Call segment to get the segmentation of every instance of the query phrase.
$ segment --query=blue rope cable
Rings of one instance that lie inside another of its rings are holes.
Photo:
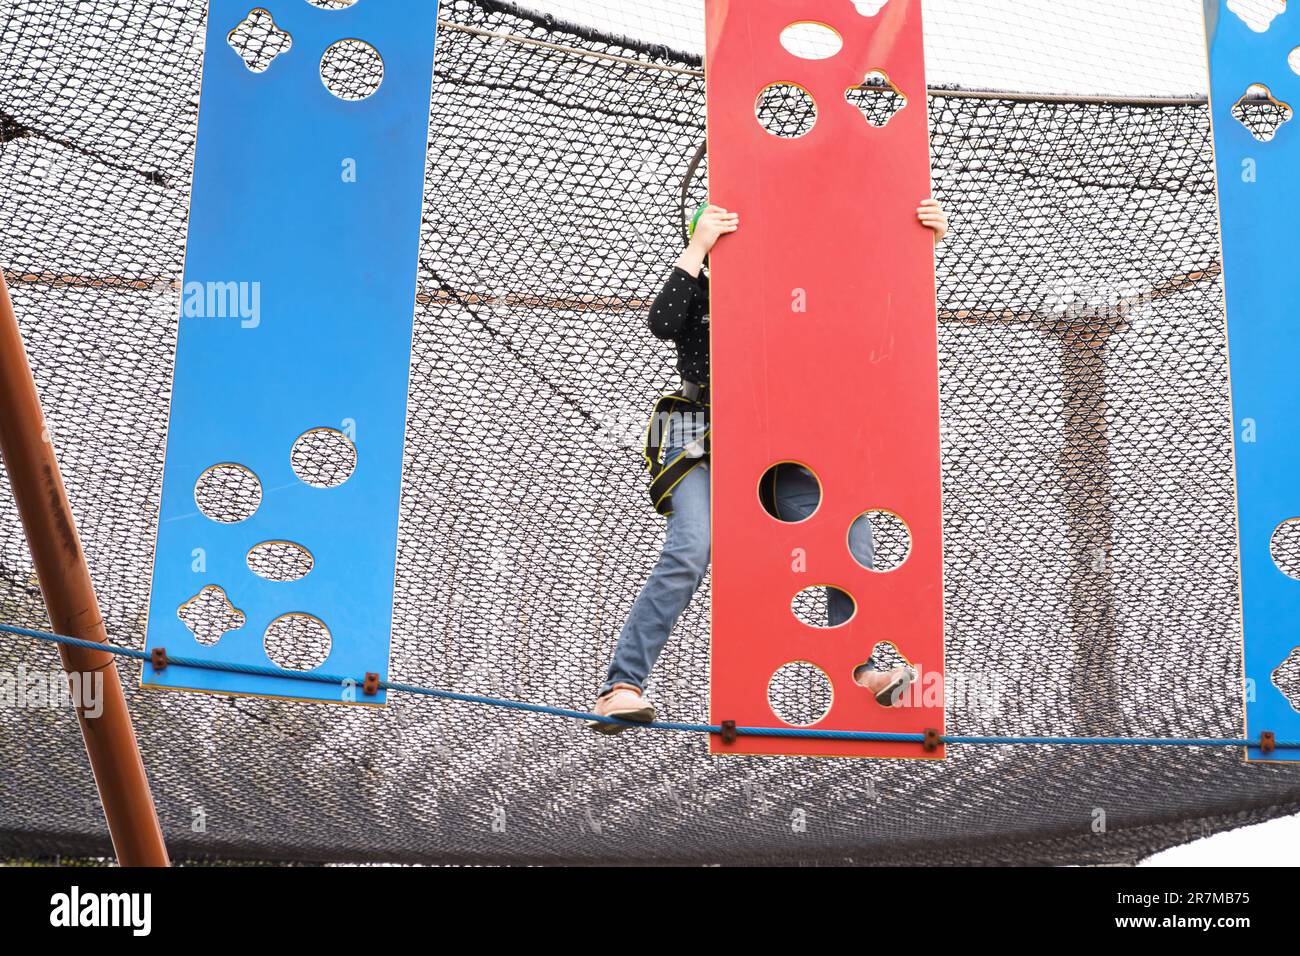
[[[380,679],[378,686],[383,689],[440,699],[493,706],[506,709],[647,729],[701,733],[721,733],[723,728],[718,725],[658,721],[651,723],[630,722],[577,710],[423,687]],[[1071,745],[1258,747],[1261,741],[1237,738],[1085,737],[942,735],[939,739],[942,744],[1032,745],[1066,744]],[[167,665],[274,677],[320,683],[357,686],[365,683],[355,678],[311,672],[286,671],[273,667],[168,655]],[[819,730],[811,728],[783,728],[736,726],[737,735],[911,743],[923,743],[927,737],[919,733]],[[0,623],[0,632],[118,655],[146,662],[152,660],[149,652]],[[1300,741],[1277,741],[1275,749],[1300,749]]]

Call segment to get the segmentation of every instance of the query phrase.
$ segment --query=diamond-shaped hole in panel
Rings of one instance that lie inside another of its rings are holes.
[[[813,97],[800,86],[788,83],[774,83],[764,88],[756,98],[755,113],[757,120],[766,131],[779,138],[798,138],[810,132],[816,122],[817,108]]]
[[[329,656],[332,646],[332,636],[324,622],[312,615],[300,612],[293,612],[277,618],[268,626],[264,636],[264,648],[269,659],[277,666],[286,670],[309,671],[320,667]]]
[[[780,43],[791,54],[802,59],[817,60],[825,59],[835,56],[843,48],[843,40],[837,31],[825,24],[815,21],[796,21],[783,29],[780,35]]]
[[[763,509],[774,518],[785,523],[797,523],[808,519],[815,513],[821,502],[822,494],[820,481],[810,467],[800,462],[782,461],[770,466],[759,479],[758,496]]]
[[[901,90],[894,84],[883,71],[874,70],[867,73],[862,83],[845,89],[845,99],[849,104],[858,108],[867,122],[872,126],[879,128],[884,127],[901,110],[906,107],[908,100]]]
[[[1281,126],[1292,119],[1294,112],[1288,104],[1274,98],[1268,87],[1259,83],[1251,85],[1231,109],[1231,115],[1241,123],[1257,141],[1266,142],[1272,140]]]
[[[227,36],[227,42],[245,64],[250,71],[257,73],[265,72],[276,58],[291,49],[293,37],[275,24],[271,14],[263,8],[254,8]]]
[[[244,613],[232,605],[222,587],[215,585],[208,585],[178,608],[177,615],[191,632],[197,642],[205,646],[215,645],[227,633],[242,627],[246,619]]]
[[[847,538],[849,550],[855,561],[866,569],[882,573],[894,570],[905,562],[911,550],[911,534],[906,524],[898,515],[884,509],[875,509],[862,513],[851,523]]]
[[[262,490],[260,481],[250,469],[236,463],[220,463],[209,468],[202,473],[195,485],[194,496],[199,509],[207,518],[220,523],[231,524],[246,520],[256,512],[262,500]]]
[[[833,691],[829,678],[818,666],[806,661],[795,661],[782,666],[773,675],[768,684],[768,702],[775,716],[784,723],[796,726],[809,726],[823,719],[832,707]]]
[[[861,671],[865,668],[883,671],[887,671],[898,667],[909,666],[910,663],[894,644],[888,641],[881,641],[874,646],[868,659],[854,668],[854,680],[858,680]]]
[[[307,549],[295,543],[282,540],[271,540],[256,545],[247,553],[246,562],[252,572],[267,580],[281,582],[289,582],[299,580],[309,574],[314,565],[314,558]]]
[[[358,0],[307,0],[307,2],[316,7],[327,10],[340,10],[345,9],[353,5]]]
[[[807,587],[797,593],[792,600],[791,609],[795,617],[801,622],[809,626],[820,628],[836,627],[849,621],[856,611],[856,603],[853,597],[844,589],[831,585]]]
[[[1300,518],[1292,518],[1281,523],[1275,530],[1270,540],[1270,554],[1278,569],[1290,577],[1300,580]]]
[[[871,691],[873,695],[889,685],[884,676],[897,668],[912,666],[892,642],[882,641],[874,646],[868,659],[855,666],[852,673],[854,683]],[[894,693],[893,700],[896,705],[905,695],[906,691],[900,687]]]
[[[1300,647],[1292,650],[1282,663],[1271,675],[1272,682],[1287,699],[1295,711],[1300,711]]]
[[[291,466],[296,475],[307,484],[322,488],[334,488],[346,482],[354,472],[357,461],[356,447],[341,431],[330,428],[316,428],[308,431],[295,440],[290,453]]]
[[[1228,9],[1239,17],[1253,31],[1262,33],[1268,30],[1274,18],[1283,13],[1286,8],[1287,0],[1228,0],[1227,5]]]
[[[330,92],[338,98],[349,101],[363,100],[374,94],[382,84],[384,69],[382,57],[371,45],[354,37],[338,41],[327,49],[321,59],[320,72],[323,83]]]

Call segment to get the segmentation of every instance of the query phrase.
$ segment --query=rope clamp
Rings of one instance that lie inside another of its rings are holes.
[[[1276,747],[1275,731],[1262,731],[1260,735],[1259,747],[1261,754],[1269,754],[1275,751]]]
[[[927,728],[924,732],[925,736],[922,743],[923,749],[927,752],[933,752],[937,750],[943,742],[941,736],[936,730]]]
[[[363,686],[363,693],[368,696],[375,696],[379,690],[379,674],[374,672],[366,672]]]
[[[150,658],[150,662],[154,672],[160,672],[166,669],[168,662],[165,647],[156,647],[151,650]]]
[[[721,722],[721,739],[723,744],[733,744],[736,740],[738,736],[735,720],[725,720]]]

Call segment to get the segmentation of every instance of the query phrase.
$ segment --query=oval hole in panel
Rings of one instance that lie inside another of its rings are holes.
[[[780,35],[780,43],[791,54],[802,59],[817,60],[830,58],[839,53],[843,46],[843,42],[839,33],[825,24],[815,21],[797,21],[784,28]]]
[[[314,565],[314,558],[307,549],[295,543],[283,540],[273,540],[260,543],[251,548],[246,557],[246,563],[253,573],[267,580],[279,582],[288,582],[300,580],[310,572]]]
[[[802,589],[794,597],[791,603],[792,614],[802,623],[812,627],[825,629],[839,626],[851,619],[856,612],[856,603],[852,595],[843,589],[832,585],[818,585]]]

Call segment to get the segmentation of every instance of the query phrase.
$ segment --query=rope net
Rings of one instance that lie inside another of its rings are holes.
[[[950,734],[1240,737],[1240,653],[1230,417],[1209,119],[1204,104],[1020,100],[941,91],[930,96],[935,192],[952,215],[953,233],[938,255]],[[587,710],[623,619],[657,554],[664,524],[647,506],[638,443],[653,399],[674,385],[671,350],[645,332],[644,312],[681,244],[682,215],[704,196],[707,161],[688,174],[704,133],[703,83],[692,55],[543,17],[493,0],[443,0],[438,44],[403,488],[391,679],[412,684]],[[319,861],[568,862],[1080,863],[1129,861],[1198,836],[1300,810],[1300,782],[1290,766],[1246,765],[1235,748],[954,747],[944,762],[709,757],[698,735],[638,733],[599,738],[574,721],[398,695],[382,710],[138,690],[136,664],[121,664],[135,724],[173,856]],[[142,648],[178,304],[206,4],[189,0],[10,0],[0,11],[0,252],[113,642]],[[0,853],[106,853],[105,825],[71,710],[0,706]],[[672,638],[648,688],[666,720],[707,723],[708,580]],[[8,486],[0,499],[0,622],[49,629]],[[0,673],[30,681],[58,670],[48,644],[0,638]],[[282,634],[267,644],[291,667],[312,666],[311,635]],[[1278,563],[1297,574],[1300,534],[1279,534]],[[1197,30],[1197,4],[1170,4],[1164,12],[1180,30]],[[795,713],[808,690],[795,684],[774,707]]]

